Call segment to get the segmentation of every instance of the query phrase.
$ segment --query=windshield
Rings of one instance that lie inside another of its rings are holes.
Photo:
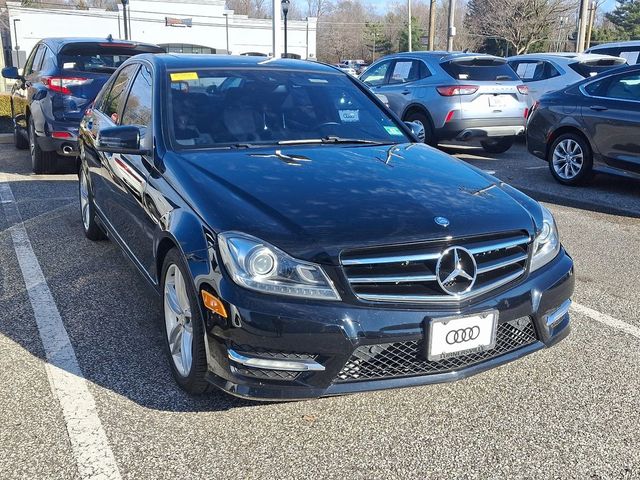
[[[239,145],[247,146],[318,140],[327,139],[334,143],[339,139],[387,143],[402,143],[410,141],[396,122],[343,74],[259,69],[214,69],[169,73],[170,132],[176,145],[185,148],[200,148]]]

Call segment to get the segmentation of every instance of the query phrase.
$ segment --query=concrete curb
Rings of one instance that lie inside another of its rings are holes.
[[[1,134],[0,135],[0,144],[12,144],[13,142],[13,134],[11,133],[3,133]]]

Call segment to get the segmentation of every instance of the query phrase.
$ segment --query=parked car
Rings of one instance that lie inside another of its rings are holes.
[[[590,48],[585,52],[590,53],[604,54],[621,57],[627,60],[628,64],[632,65],[640,63],[640,40],[632,40],[634,41],[629,41],[609,43],[601,44]]]
[[[357,75],[359,75],[365,70],[368,65],[364,60],[360,59],[355,59],[357,60],[344,60],[340,62],[341,64],[354,69],[355,70]]]
[[[479,138],[482,146],[487,152],[500,153],[507,151],[512,145],[516,136],[523,134],[529,106],[527,88],[503,58],[481,54],[438,52],[413,52],[386,56],[374,63],[359,77],[375,93],[385,99],[391,109],[404,120],[420,122],[425,128],[427,143],[433,144],[446,139],[467,140]]]
[[[342,72],[346,73],[355,77],[357,76],[357,71],[352,67],[346,64],[336,64],[335,66],[341,70]]]
[[[264,399],[295,399],[455,380],[501,365],[558,342],[569,333],[569,305],[574,286],[573,263],[560,244],[553,216],[542,205],[485,173],[421,143],[362,83],[328,65],[293,60],[219,56],[140,55],[126,61],[102,90],[81,123],[79,186],[82,223],[86,236],[94,241],[108,236],[122,248],[162,298],[163,327],[166,349],[176,381],[190,393],[201,393],[211,383],[234,395]],[[204,87],[230,80],[236,86],[222,93]]]
[[[608,55],[569,53],[538,53],[513,56],[508,58],[508,63],[528,87],[528,92],[533,101],[538,100],[543,94],[560,89],[589,77],[626,64],[626,60],[622,58]]]
[[[613,70],[544,96],[532,113],[527,128],[527,144],[530,152],[548,162],[553,177],[562,184],[575,185],[587,182],[595,172],[616,174],[631,178],[640,179],[640,138],[640,65]]]
[[[57,168],[59,156],[73,162],[77,161],[77,144],[78,124],[85,110],[100,89],[119,65],[132,56],[141,53],[155,53],[164,52],[163,48],[153,45],[109,38],[47,38],[37,43],[29,56],[21,74],[16,67],[5,67],[2,71],[3,77],[16,80],[11,92],[11,107],[14,126],[14,144],[19,149],[30,148],[32,168],[35,173],[51,173]]]

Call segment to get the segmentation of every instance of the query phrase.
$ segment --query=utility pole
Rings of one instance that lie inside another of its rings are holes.
[[[432,52],[435,48],[435,34],[436,12],[436,0],[431,0],[430,3],[429,29],[428,49]]]
[[[588,49],[590,47],[592,30],[595,19],[597,6],[595,2],[592,2],[589,8],[589,20],[588,25],[585,45],[585,49]]]
[[[121,1],[123,8],[123,14],[124,32],[125,40],[129,40],[129,31],[128,18],[127,7],[129,0],[121,0]]]
[[[453,51],[453,45],[454,37],[456,34],[456,30],[454,22],[455,18],[454,19],[455,13],[455,0],[450,0],[449,7],[448,25],[447,46],[447,51]]]
[[[576,41],[576,52],[579,53],[583,52],[585,43],[588,17],[588,12],[589,0],[581,0],[580,6],[580,10],[578,30],[578,35]]]
[[[411,0],[408,0],[408,51],[412,53],[412,19],[411,4]]]

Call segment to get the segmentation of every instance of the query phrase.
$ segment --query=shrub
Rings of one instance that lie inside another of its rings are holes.
[[[10,94],[6,93],[2,93],[1,95],[0,93],[0,117],[11,117],[11,115]]]

